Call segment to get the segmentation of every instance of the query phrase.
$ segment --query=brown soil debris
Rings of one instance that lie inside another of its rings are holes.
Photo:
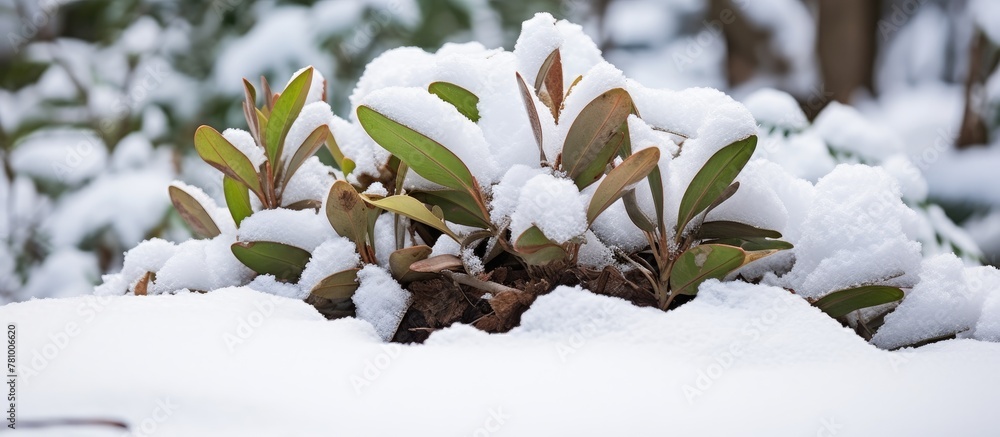
[[[656,301],[649,284],[639,272],[622,272],[610,266],[600,270],[580,268],[564,269],[548,273],[546,278],[532,278],[522,269],[500,267],[493,270],[483,279],[513,288],[517,291],[504,291],[488,297],[486,292],[467,285],[460,285],[444,277],[412,282],[406,288],[413,293],[413,301],[392,341],[407,343],[425,341],[433,331],[445,328],[456,322],[472,325],[489,333],[506,332],[519,325],[521,316],[527,310],[537,297],[552,291],[556,285],[579,285],[598,294],[621,298],[639,306],[656,306]]]

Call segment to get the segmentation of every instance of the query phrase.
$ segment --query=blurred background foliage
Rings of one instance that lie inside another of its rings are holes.
[[[263,74],[279,90],[294,71],[312,64],[328,79],[328,98],[336,113],[347,118],[348,98],[365,65],[383,51],[400,46],[417,46],[432,52],[446,42],[478,41],[488,47],[513,48],[522,21],[542,10],[583,25],[611,62],[647,86],[677,88],[706,85],[722,89],[739,99],[768,86],[791,93],[811,118],[832,101],[854,104],[870,117],[900,133],[911,156],[960,148],[994,149],[1000,120],[1000,80],[997,73],[999,20],[988,21],[995,8],[975,0],[471,0],[209,0],[0,0],[0,301],[83,293],[103,274],[119,268],[122,252],[148,237],[186,238],[188,232],[172,214],[165,186],[175,177],[209,187],[219,184],[191,156],[191,138],[197,125],[243,127],[241,77],[256,83]],[[967,225],[994,265],[1000,252],[1000,210],[994,175],[982,171],[967,189],[931,189],[933,199],[946,205],[949,215]]]

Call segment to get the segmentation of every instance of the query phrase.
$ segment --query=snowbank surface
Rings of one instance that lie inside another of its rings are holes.
[[[422,346],[383,344],[370,324],[353,318],[327,321],[307,304],[238,287],[208,293],[36,300],[0,307],[0,318],[17,324],[19,364],[19,419],[74,418],[114,418],[133,424],[136,434],[172,436],[371,435],[711,435],[964,435],[996,435],[995,403],[1000,402],[1000,380],[994,377],[1000,358],[1000,344],[956,339],[912,350],[889,352],[876,349],[797,297],[775,287],[709,281],[695,300],[668,314],[564,286],[538,299],[511,333],[493,336],[463,325],[438,331]],[[121,435],[117,430],[58,428],[7,433],[14,435]]]

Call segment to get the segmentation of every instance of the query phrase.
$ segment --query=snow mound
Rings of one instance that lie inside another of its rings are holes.
[[[673,412],[670,428],[681,435],[810,435],[833,426],[839,436],[888,435],[990,435],[1000,384],[993,378],[1000,345],[966,340],[953,340],[910,351],[886,352],[874,348],[791,294],[769,286],[707,282],[696,299],[669,314],[564,286],[541,298],[524,316],[523,325],[506,335],[489,335],[462,324],[434,333],[423,347],[383,344],[369,323],[350,318],[327,321],[307,304],[242,288],[228,288],[207,294],[184,293],[168,296],[43,299],[0,307],[0,318],[18,326],[19,409],[38,417],[115,417],[137,427],[161,405],[173,407],[167,419],[156,423],[158,435],[311,435],[330,426],[329,411],[337,411],[337,430],[345,435],[398,435],[412,432],[414,425],[441,435],[475,435],[485,424],[511,435],[550,435],[555,423],[567,435],[647,435],[663,431],[663,409]],[[765,419],[777,411],[785,411],[780,431]],[[425,393],[432,402],[413,404],[412,394]],[[440,421],[435,413],[445,409],[458,420]],[[919,385],[921,397],[899,388]],[[235,413],[255,420],[224,420]],[[274,398],[295,398],[301,402],[275,403]],[[629,387],[628,400],[621,401],[622,387]],[[939,402],[958,398],[977,402]]]
[[[895,180],[881,169],[862,165],[840,165],[816,184],[816,195],[801,226],[800,236],[793,251],[796,259],[793,269],[778,282],[804,297],[817,298],[833,291],[873,283],[886,283],[903,287],[915,285],[922,257],[920,244],[912,240],[905,232],[907,225],[917,217],[900,199],[899,187]]]
[[[356,307],[357,318],[371,324],[380,338],[387,341],[393,337],[410,303],[411,293],[403,289],[391,276],[386,270],[374,265],[367,265],[358,272],[358,281],[360,285],[352,299]]]
[[[997,336],[994,327],[1000,320],[991,306],[984,308],[984,301],[989,295],[991,300],[995,300],[994,296],[1000,294],[1000,271],[990,267],[965,268],[963,262],[953,254],[944,254],[923,261],[920,281],[893,312],[885,317],[885,323],[872,339],[873,344],[888,349],[916,343],[921,341],[965,332],[975,328],[975,337],[987,339]]]

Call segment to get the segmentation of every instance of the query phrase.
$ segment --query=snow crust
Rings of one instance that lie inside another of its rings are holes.
[[[242,288],[227,288],[211,293],[167,296],[48,299],[0,306],[0,317],[18,325],[20,378],[19,408],[42,416],[115,417],[137,426],[160,405],[173,406],[166,420],[157,423],[157,435],[311,435],[329,427],[333,410],[338,432],[348,435],[401,435],[417,427],[436,434],[474,434],[488,423],[500,433],[516,435],[644,435],[663,431],[662,410],[671,411],[671,429],[682,435],[804,435],[835,428],[838,436],[959,434],[985,437],[993,427],[992,408],[1000,398],[994,363],[1000,358],[1000,345],[969,340],[952,340],[919,349],[888,352],[874,348],[797,297],[774,287],[709,281],[695,300],[668,314],[564,286],[538,299],[513,332],[493,336],[460,324],[433,334],[425,346],[383,344],[370,323],[353,318],[326,321],[307,304]],[[424,393],[432,402],[413,404],[412,393]],[[784,410],[780,430],[769,417]],[[275,403],[274,398],[294,398],[301,402]],[[438,420],[444,408],[455,420]],[[227,420],[237,413],[245,420]]]

